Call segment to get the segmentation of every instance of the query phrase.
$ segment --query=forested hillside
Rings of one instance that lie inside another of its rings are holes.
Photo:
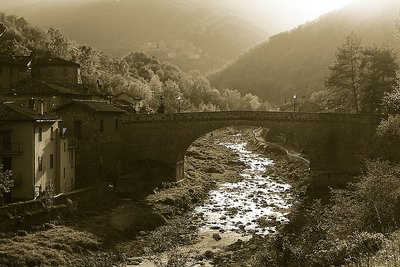
[[[251,92],[271,101],[276,104],[280,104],[284,101],[292,99],[293,95],[309,97],[312,92],[319,91],[324,88],[324,80],[329,70],[328,66],[334,64],[336,48],[340,46],[352,31],[362,39],[364,46],[379,46],[397,47],[394,26],[394,22],[398,13],[399,2],[392,0],[359,1],[343,9],[326,15],[317,20],[298,27],[290,31],[273,36],[267,41],[248,51],[235,61],[220,71],[210,76],[211,83],[218,88],[233,88],[243,92]]]
[[[126,0],[116,1],[106,0],[64,1],[44,0],[32,2],[22,1],[6,1],[2,5],[5,9],[32,20],[35,24],[45,28],[56,27],[75,40],[80,42],[89,43],[96,48],[116,56],[123,56],[130,52],[138,49],[174,64],[187,71],[195,69],[206,72],[221,66],[239,55],[249,47],[267,38],[266,32],[237,16],[232,15],[228,12],[227,3],[218,5],[220,1],[178,0],[174,1],[154,0]]]
[[[240,110],[258,110],[268,108],[268,103],[261,103],[257,96],[249,94],[241,95],[238,91],[230,90],[219,91],[210,85],[209,81],[197,71],[185,73],[175,66],[141,52],[132,52],[121,58],[115,58],[93,48],[89,45],[82,45],[72,41],[65,35],[58,30],[51,28],[45,31],[28,23],[25,19],[13,15],[8,16],[0,12],[0,22],[4,24],[7,30],[0,38],[0,52],[18,55],[29,55],[33,50],[39,56],[54,56],[77,62],[81,64],[83,79],[84,83],[96,85],[100,84],[99,90],[108,93],[117,93],[122,91],[143,97],[145,101],[144,111],[155,112],[162,106],[167,112],[186,111]]]

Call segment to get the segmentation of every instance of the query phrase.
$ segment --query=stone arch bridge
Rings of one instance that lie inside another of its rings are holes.
[[[300,147],[304,149],[310,162],[310,168],[313,173],[338,174],[355,174],[360,173],[363,167],[362,163],[367,153],[377,126],[381,120],[383,116],[347,114],[323,113],[252,112],[206,112],[198,113],[150,114],[125,116],[121,131],[122,145],[121,150],[122,166],[128,166],[134,162],[149,160],[159,162],[169,167],[171,171],[170,175],[173,179],[180,180],[184,175],[184,157],[187,149],[193,142],[203,135],[218,129],[230,126],[252,126],[278,129],[284,133],[290,135]]]

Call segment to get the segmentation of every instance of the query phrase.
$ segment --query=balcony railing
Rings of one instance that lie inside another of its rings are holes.
[[[18,155],[22,153],[22,144],[20,143],[2,143],[4,144],[0,144],[0,155]]]

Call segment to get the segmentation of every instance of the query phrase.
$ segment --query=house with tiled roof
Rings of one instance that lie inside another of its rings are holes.
[[[28,56],[18,56],[6,54],[0,54],[0,89],[16,87],[17,84],[30,78],[46,82],[58,82],[66,84],[82,84],[82,80],[80,66],[78,63],[71,61],[55,57],[50,57],[40,58],[36,57],[34,53]]]
[[[12,55],[4,54],[0,54],[0,90],[4,88],[8,88],[12,87],[16,85],[21,81],[27,79],[28,75],[27,70],[27,66],[30,60],[25,57],[17,57]]]
[[[139,96],[135,96],[125,92],[122,92],[112,96],[112,100],[114,105],[129,112],[138,112],[142,109],[143,105],[143,98]]]
[[[72,138],[67,138],[60,126],[61,119],[56,113],[45,113],[42,106],[25,105],[20,103],[10,102],[0,103],[0,163],[3,167],[3,170],[12,170],[13,174],[14,184],[11,193],[7,196],[7,200],[27,200],[39,197],[44,191],[48,187],[54,188],[54,192],[58,193],[73,190],[75,181],[75,153],[76,141]]]
[[[63,120],[62,127],[67,129],[67,134],[77,138],[77,155],[76,170],[77,178],[76,183],[78,187],[88,186],[93,184],[96,179],[107,179],[110,175],[115,175],[120,171],[121,167],[118,147],[120,144],[120,137],[119,133],[121,121],[121,117],[125,114],[124,110],[114,106],[108,101],[78,100],[74,100],[66,104],[58,107],[54,110]]]
[[[46,82],[34,79],[28,79],[19,83],[15,87],[0,89],[0,101],[18,101],[27,104],[32,98],[35,102],[39,101],[43,102],[45,111],[50,111],[59,106],[70,102],[74,99],[93,100],[103,100],[107,97],[97,91],[95,86],[83,84],[67,84],[59,82]]]
[[[60,82],[70,84],[81,84],[82,80],[80,66],[78,63],[54,57],[40,58],[32,58],[31,69],[32,77],[38,80],[50,82]]]

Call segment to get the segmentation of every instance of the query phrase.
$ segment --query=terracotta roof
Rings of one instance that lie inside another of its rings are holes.
[[[55,109],[55,111],[59,111],[68,106],[75,105],[81,106],[95,112],[110,113],[125,113],[125,111],[110,104],[104,101],[100,101],[82,100],[74,100],[70,102]]]
[[[80,67],[80,65],[78,63],[71,61],[63,59],[56,57],[51,57],[49,58],[36,58],[34,61],[34,66],[71,66]]]
[[[8,88],[0,90],[0,95],[25,95],[29,96],[40,95],[48,95],[52,96],[57,95],[74,95],[78,96],[83,95],[102,95],[96,91],[94,86],[87,85],[81,84],[65,84],[53,82],[44,82],[32,79],[31,79],[20,82],[15,88]]]
[[[61,119],[55,114],[53,113],[47,113],[43,115],[40,115],[37,110],[31,109],[24,105],[19,103],[6,102],[4,103],[0,103],[0,121],[26,121],[37,120],[56,121]]]

